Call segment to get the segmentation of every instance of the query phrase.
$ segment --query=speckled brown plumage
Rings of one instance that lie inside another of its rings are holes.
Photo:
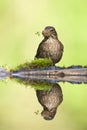
[[[45,27],[44,31],[42,31],[42,33],[44,37],[44,38],[41,43],[40,43],[38,48],[37,51],[36,56],[34,57],[39,58],[50,58],[53,62],[54,66],[55,64],[55,63],[59,62],[62,57],[63,51],[63,47],[64,49],[63,45],[58,39],[57,33],[54,27],[50,26],[46,26],[48,27]]]
[[[52,84],[52,89],[50,91],[40,90],[36,90],[36,94],[39,102],[43,107],[43,110],[41,114],[45,120],[52,120],[54,117],[56,113],[57,109],[57,108],[62,101],[63,99],[62,91],[59,85],[55,83],[56,84]]]

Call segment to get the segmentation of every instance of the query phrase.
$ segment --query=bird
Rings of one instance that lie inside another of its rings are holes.
[[[63,96],[61,88],[59,85],[60,84],[55,83],[53,85],[52,83],[52,88],[49,90],[36,90],[36,94],[39,102],[42,106],[43,108],[43,112],[42,110],[41,114],[45,120],[52,120],[54,117],[57,111],[58,106],[60,105],[63,100]]]
[[[53,64],[54,65],[61,60],[63,54],[64,48],[63,43],[62,45],[61,41],[59,41],[57,33],[54,27],[52,26],[46,26],[42,32],[42,34],[44,37],[44,38],[39,45],[36,53],[35,58],[50,58],[52,60]]]

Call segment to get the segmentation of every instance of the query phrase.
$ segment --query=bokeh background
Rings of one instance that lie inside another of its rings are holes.
[[[87,1],[85,0],[46,0],[0,0],[0,67],[2,65],[8,69],[12,69],[16,66],[27,61],[31,61],[34,58],[38,45],[42,39],[42,35],[39,36],[34,33],[38,32],[42,33],[41,32],[45,26],[50,25],[54,26],[58,33],[59,38],[64,45],[64,54],[62,59],[58,65],[62,66],[77,65],[87,65],[86,59],[87,51]],[[35,93],[34,89],[29,87],[27,88],[23,85],[19,84],[12,80],[8,79],[4,81],[0,81],[0,130],[37,130],[35,129],[42,130],[55,130],[59,129],[64,130],[87,130],[87,85],[85,84],[78,85],[74,85],[67,83],[60,83],[63,91],[64,99],[63,103],[60,106],[54,120],[50,121],[45,121],[40,115],[42,108],[38,102]],[[39,109],[39,114],[37,115],[34,113]]]

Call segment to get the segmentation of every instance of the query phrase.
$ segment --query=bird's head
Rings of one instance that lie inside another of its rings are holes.
[[[45,120],[52,120],[54,117],[56,113],[56,108],[53,108],[53,109],[49,111],[48,109],[44,109],[41,113],[41,114]]]
[[[45,38],[54,37],[52,38],[57,38],[57,33],[54,27],[50,26],[47,26],[47,28],[46,26],[42,32],[42,33]]]

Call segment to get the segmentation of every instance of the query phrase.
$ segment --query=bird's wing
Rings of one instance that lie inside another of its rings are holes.
[[[44,97],[47,93],[47,91],[41,90],[36,90],[36,95],[39,102],[44,108],[45,106],[44,101]]]
[[[40,57],[41,53],[45,50],[43,50],[43,45],[45,41],[46,40],[41,40],[43,41],[39,44],[35,57],[38,58],[42,58]]]
[[[64,51],[64,47],[62,43],[60,42],[62,41],[59,41],[60,47],[61,50]]]

